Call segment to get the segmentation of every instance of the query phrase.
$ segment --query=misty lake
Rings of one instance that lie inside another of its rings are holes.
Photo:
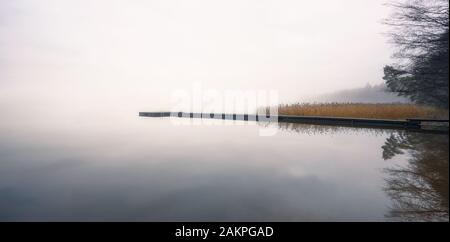
[[[257,134],[263,124],[244,125],[241,121],[218,121],[223,125],[175,125],[167,118],[142,118],[131,112],[113,118],[91,115],[81,117],[57,116],[35,118],[31,115],[0,120],[0,221],[337,221],[448,220],[448,135],[425,134],[391,130],[364,129],[292,124],[272,124],[277,130],[276,135],[264,137]]]

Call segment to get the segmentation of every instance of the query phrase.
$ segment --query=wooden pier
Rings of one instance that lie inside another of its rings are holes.
[[[214,119],[235,120],[247,121],[270,122],[302,123],[306,124],[325,125],[356,127],[376,128],[395,129],[402,129],[420,131],[434,133],[448,133],[448,126],[449,120],[423,119],[390,120],[380,119],[351,118],[341,117],[328,117],[306,116],[280,115],[272,116],[249,114],[236,114],[214,113],[198,113],[176,112],[139,112],[139,116],[146,117],[168,117]],[[429,125],[431,124],[438,124],[436,125]]]

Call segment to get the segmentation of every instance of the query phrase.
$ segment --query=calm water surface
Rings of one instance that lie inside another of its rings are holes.
[[[95,114],[81,116],[76,114],[54,115],[34,117],[30,114],[17,115],[0,120],[0,221],[7,221],[256,221],[375,221],[398,220],[448,220],[448,135],[430,135],[404,132],[305,125],[279,125],[277,135],[266,137],[259,136],[260,125],[245,125],[241,122],[225,121],[227,125],[173,125],[169,119],[139,118],[134,111],[112,117]]]

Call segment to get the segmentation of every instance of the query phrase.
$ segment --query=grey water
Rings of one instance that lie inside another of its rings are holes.
[[[20,116],[3,116],[0,120],[0,221],[393,221],[448,221],[448,135],[412,133],[405,131],[334,127],[282,123],[260,124],[250,122],[217,120],[198,124],[188,119],[178,124],[167,118],[139,118],[136,112],[125,112],[109,116],[96,113],[85,115],[72,114],[54,115],[24,114]],[[276,129],[273,135],[261,136],[260,131],[269,128]]]

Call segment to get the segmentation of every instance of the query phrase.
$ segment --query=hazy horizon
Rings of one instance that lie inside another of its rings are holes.
[[[382,83],[382,67],[389,62],[392,53],[386,37],[382,33],[386,31],[380,21],[388,16],[389,8],[382,5],[386,0],[355,0],[302,2],[298,1],[97,1],[19,1],[0,2],[0,39],[1,101],[20,103],[25,109],[40,105],[51,108],[80,110],[86,108],[148,110],[166,109],[170,107],[170,94],[177,89],[191,90],[193,82],[201,82],[204,88],[219,90],[278,90],[280,102],[295,102],[320,95],[345,89],[363,87],[366,83],[377,84]]]

